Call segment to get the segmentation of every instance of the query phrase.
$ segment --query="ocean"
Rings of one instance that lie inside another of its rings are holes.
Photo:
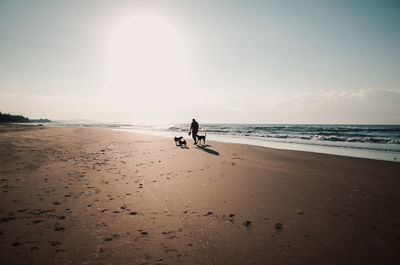
[[[400,161],[400,125],[322,125],[312,124],[308,125],[300,124],[200,124],[199,135],[207,134],[207,140],[254,145],[273,148],[330,154],[374,159],[392,161]],[[169,137],[179,136],[183,136],[189,139],[188,132],[190,124],[161,124],[157,125],[125,123],[72,122],[61,122],[54,122],[47,124],[53,126],[86,127],[108,128],[108,129],[147,133]]]

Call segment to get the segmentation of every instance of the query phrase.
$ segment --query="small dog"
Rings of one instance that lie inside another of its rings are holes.
[[[186,142],[186,140],[182,139],[179,141],[179,144],[182,148],[182,146],[187,147]]]
[[[205,144],[206,137],[206,133],[204,136],[197,135],[197,139],[200,144],[201,142],[201,140],[203,140],[203,144]]]
[[[178,146],[179,145],[180,147],[181,144],[180,143],[183,138],[184,137],[174,137],[175,144]]]

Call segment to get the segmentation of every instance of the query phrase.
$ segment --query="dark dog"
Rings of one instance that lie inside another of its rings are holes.
[[[201,142],[201,140],[203,140],[203,144],[205,144],[206,137],[206,133],[204,136],[197,135],[197,139],[200,144]]]
[[[174,140],[176,145],[180,145],[180,143],[183,138],[184,137],[174,137]]]
[[[179,144],[181,147],[185,146],[183,147],[187,147],[186,142],[186,140],[181,139],[179,142]]]

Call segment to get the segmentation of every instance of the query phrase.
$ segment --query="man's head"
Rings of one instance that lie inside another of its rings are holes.
[[[195,122],[195,119],[193,117],[192,121]]]

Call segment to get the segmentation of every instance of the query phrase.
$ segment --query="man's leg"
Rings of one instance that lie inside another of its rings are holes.
[[[197,132],[193,132],[192,134],[194,142],[194,144],[197,144]]]

